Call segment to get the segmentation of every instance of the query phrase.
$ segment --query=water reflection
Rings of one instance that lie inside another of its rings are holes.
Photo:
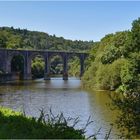
[[[79,117],[81,121],[78,127],[84,126],[84,125],[90,115],[91,117],[94,122],[91,126],[88,127],[87,131],[87,135],[93,134],[96,131],[101,127],[102,127],[101,134],[98,138],[104,138],[106,131],[110,130],[110,125],[114,120],[116,114],[111,112],[109,108],[109,107],[105,104],[110,102],[110,100],[107,95],[111,93],[103,92],[97,92],[85,91],[81,89],[80,88],[80,80],[72,78],[67,81],[64,81],[58,78],[56,80],[56,78],[49,81],[45,81],[42,79],[31,81],[21,81],[7,84],[3,85],[0,86],[0,105],[6,106],[19,111],[24,110],[26,114],[38,117],[39,115],[39,109],[43,107],[45,111],[48,112],[50,107],[51,107],[54,113],[57,114],[61,112],[63,112],[66,117]],[[115,134],[117,131],[115,128],[112,133],[112,137],[114,138]]]

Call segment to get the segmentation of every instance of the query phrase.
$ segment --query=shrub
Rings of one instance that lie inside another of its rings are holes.
[[[0,139],[23,139],[65,139],[83,139],[85,138],[83,129],[74,129],[74,127],[68,125],[68,121],[64,118],[62,114],[61,114],[56,117],[57,116],[48,115],[47,121],[46,119],[45,121],[45,116],[43,112],[41,112],[41,114],[39,118],[37,119],[33,117],[27,117],[21,113],[16,112],[6,108],[0,107]]]

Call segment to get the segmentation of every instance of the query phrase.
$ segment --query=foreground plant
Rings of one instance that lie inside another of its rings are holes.
[[[57,116],[52,117],[52,114],[48,116],[47,121],[43,112],[41,112],[41,114],[39,118],[38,119],[33,117],[26,117],[24,114],[16,112],[6,108],[0,107],[0,139],[6,138],[11,139],[34,139],[56,139],[85,139],[85,137],[83,129],[77,129],[77,130],[72,126],[68,126],[67,120],[64,118],[62,114]]]
[[[85,125],[85,126],[80,129],[76,129],[75,126],[80,122],[79,117],[75,118],[70,118],[72,117],[65,118],[63,114],[63,113],[56,115],[53,114],[51,109],[50,109],[48,114],[45,114],[43,109],[40,110],[40,114],[39,118],[29,117],[26,116],[25,113],[16,112],[10,109],[4,107],[0,107],[0,139],[47,139],[96,139],[98,135],[100,135],[101,128],[96,132],[94,134],[87,137],[85,135],[87,127],[93,122],[89,117]],[[112,132],[112,127],[111,127],[108,133],[107,132],[104,138],[106,140],[110,138],[111,130]]]

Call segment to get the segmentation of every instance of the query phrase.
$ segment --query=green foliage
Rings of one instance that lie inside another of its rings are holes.
[[[74,58],[73,57],[69,63],[69,75],[72,76],[79,77],[80,75],[80,63],[79,65],[80,61],[79,63],[79,58],[75,57]]]
[[[104,64],[108,64],[111,63],[116,60],[123,57],[127,57],[128,54],[130,49],[129,48],[128,46],[130,45],[131,36],[131,32],[127,31],[123,31],[125,32],[117,32],[113,35],[111,36],[111,40],[110,44],[106,43],[108,45],[106,45],[103,53],[101,58],[101,62]],[[106,41],[105,38],[104,41]],[[102,45],[102,42],[101,43]]]
[[[98,88],[100,89],[113,90],[118,87],[119,84],[121,83],[120,78],[120,71],[122,66],[124,62],[124,60],[116,60],[118,61],[113,61],[115,62],[109,65],[105,65],[105,66],[101,64],[98,68],[99,69],[96,73],[96,83]]]
[[[6,48],[6,44],[7,38],[2,34],[0,34],[0,48]]]
[[[68,122],[67,121],[63,116],[62,114],[54,118],[54,116],[50,115],[52,116],[49,115],[47,120],[45,120],[45,116],[43,112],[41,111],[40,117],[37,119],[33,117],[26,117],[26,116],[22,114],[11,110],[6,108],[0,107],[0,138],[3,139],[45,139],[83,139],[85,138],[83,129],[77,129],[77,130],[72,126],[68,126]]]
[[[140,51],[140,18],[136,19],[138,20],[133,21],[132,26],[131,33],[132,31],[132,42],[131,40],[132,44],[132,50],[137,52]]]
[[[11,28],[7,27],[1,27],[0,30],[0,47],[2,48],[6,48],[19,49],[17,48],[24,49],[41,49],[58,50],[69,50],[73,51],[73,50],[77,51],[82,50],[80,51],[88,50],[90,49],[93,43],[93,41],[88,42],[88,41],[75,40],[75,41],[65,39],[62,37],[56,37],[54,34],[53,36],[46,33],[34,31],[29,31],[25,29],[14,29],[12,26]]]
[[[102,56],[101,58],[101,62],[104,64],[108,64],[113,62],[114,61],[118,58],[120,57],[120,51],[114,46],[110,46],[110,47],[106,49],[106,50]]]
[[[112,96],[114,97],[112,97],[113,105],[118,108],[121,112],[118,114],[116,122],[118,126],[118,127],[120,130],[121,134],[124,138],[128,138],[130,139],[135,138],[139,138],[140,132],[140,108],[139,110],[140,104],[140,95],[136,93],[132,92],[134,93],[132,94],[133,93],[121,94],[120,97],[118,93],[116,97]]]
[[[42,78],[44,75],[45,63],[43,58],[41,57],[37,57],[32,61],[32,65],[31,69],[33,78]]]
[[[131,93],[134,88],[135,82],[135,69],[134,65],[130,62],[129,62],[125,64],[122,69],[121,73],[121,77],[122,85],[124,86],[125,90],[125,91],[129,91],[130,92],[131,90]]]
[[[120,76],[121,70],[122,68],[127,61],[126,59],[119,59],[115,61],[111,64],[109,64],[105,65],[101,63],[99,64],[94,62],[90,68],[89,66],[89,68],[84,74],[83,79],[82,77],[83,83],[83,84],[88,85],[88,87],[93,88],[93,87],[98,89],[113,90],[118,88],[121,83],[121,74]],[[88,83],[86,84],[86,80]]]
[[[63,73],[63,61],[61,57],[61,56],[56,55],[56,56],[51,57],[50,60],[50,73],[53,74],[59,75]]]
[[[137,83],[139,82],[140,66],[140,61],[139,53],[133,50],[134,44],[136,49],[137,47],[136,43],[133,43],[133,46],[132,44],[135,32],[134,29],[138,27],[138,21],[134,21],[133,25],[136,26],[136,27],[132,27],[132,32],[129,31],[117,32],[115,34],[111,34],[107,35],[98,43],[97,47],[95,47],[96,49],[91,51],[90,55],[94,59],[89,59],[87,63],[91,63],[87,65],[90,67],[88,69],[85,73],[83,79],[83,83],[85,87],[89,82],[91,84],[90,87],[96,87],[100,89],[106,89],[115,90],[117,89],[119,91],[123,90],[123,92],[128,92],[133,90],[131,89],[137,89],[138,87]]]
[[[123,92],[129,93],[138,92],[139,88],[140,78],[140,54],[138,53],[131,53],[130,56],[131,56],[128,60],[123,67],[121,71],[121,78],[123,89],[122,93]]]
[[[82,86],[86,88],[92,89],[95,88],[96,80],[95,82],[95,77],[97,69],[97,67],[95,63],[92,63],[90,67],[86,70],[82,78]]]

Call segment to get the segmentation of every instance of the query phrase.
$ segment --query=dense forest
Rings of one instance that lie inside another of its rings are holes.
[[[12,27],[1,27],[0,30],[0,48],[20,49],[25,49],[48,50],[59,50],[78,51],[85,51],[90,50],[90,49],[94,43],[93,41],[85,41],[77,40],[73,41],[71,40],[65,39],[62,37],[57,37],[54,35],[50,35],[44,32],[30,31],[26,29],[15,29]],[[44,73],[44,69],[45,65],[43,58],[39,57],[32,61],[32,70],[33,78],[39,78],[43,77]],[[51,73],[54,74],[62,74],[63,69],[62,66],[62,61],[60,57],[56,56],[51,59]],[[72,75],[76,76],[75,75],[79,76],[79,70],[81,68],[78,68],[74,65],[78,62],[79,64],[78,58],[71,58],[73,59],[69,60],[69,74]],[[14,58],[12,63],[13,65],[13,71],[22,71],[23,74],[23,66],[21,65],[21,59],[18,55],[18,59],[17,57]],[[18,67],[17,64],[19,64],[20,65]]]
[[[118,125],[119,123],[121,129],[127,128],[128,134],[127,136],[129,137],[132,135],[137,136],[135,135],[140,135],[140,79],[140,18],[132,22],[132,30],[128,31],[117,32],[113,34],[109,34],[102,38],[101,41],[96,44],[96,47],[92,48],[90,55],[90,57],[88,60],[88,64],[87,70],[86,70],[82,79],[84,88],[103,90],[114,90],[119,94],[116,94],[116,97],[113,97],[114,104],[118,108],[122,110],[122,112],[118,118]],[[120,94],[118,93],[124,93],[119,96]]]
[[[89,41],[85,41],[77,40],[73,41],[71,40],[65,39],[62,37],[57,37],[54,35],[50,35],[46,33],[42,32],[34,31],[30,31],[26,29],[22,29],[18,28],[19,29],[15,29],[12,27],[0,27],[0,48],[4,48],[21,49],[42,49],[55,50],[59,50],[80,51],[88,50],[90,49],[92,44],[93,44],[93,41],[87,42]]]
[[[139,86],[140,82],[140,19],[133,21],[131,31],[127,31],[117,32],[114,34],[109,34],[102,38],[100,42],[96,43],[96,47],[93,47],[91,51],[89,61],[89,65],[83,76],[83,85],[87,86],[90,88],[94,87],[94,88],[98,89],[113,90],[117,90],[120,92],[126,92],[126,93],[130,91],[136,92]]]

